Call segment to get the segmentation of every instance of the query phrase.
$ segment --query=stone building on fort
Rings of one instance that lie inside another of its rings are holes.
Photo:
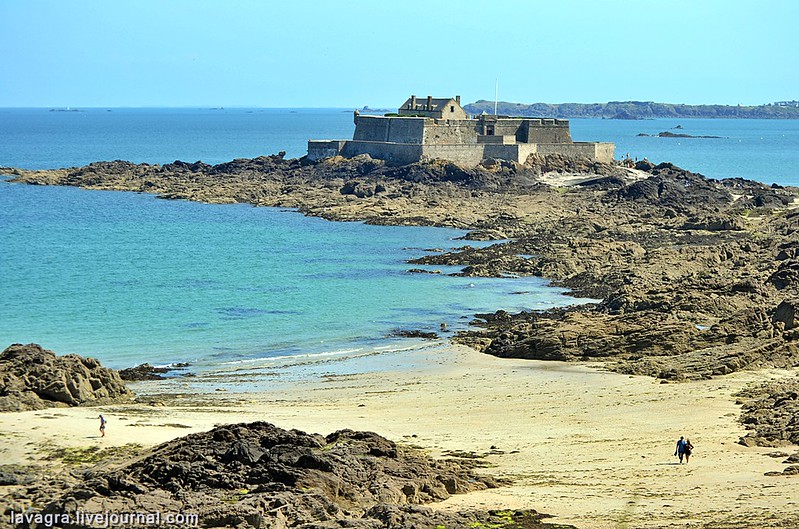
[[[568,120],[541,118],[525,118],[482,114],[473,118],[460,106],[460,95],[453,98],[432,98],[417,99],[413,94],[395,113],[383,116],[361,115],[357,110],[354,115],[355,131],[352,140],[309,140],[308,145],[308,159],[317,160],[338,155],[349,157],[364,154],[396,164],[406,164],[423,160],[440,159],[451,161],[467,166],[477,166],[483,159],[494,158],[524,163],[531,154],[545,154],[556,153],[568,156],[579,156],[606,163],[613,162],[615,144],[602,142],[572,142]]]

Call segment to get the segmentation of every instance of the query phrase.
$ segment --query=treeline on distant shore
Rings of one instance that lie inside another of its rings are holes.
[[[669,118],[716,118],[739,119],[799,119],[799,106],[775,105],[744,106],[720,105],[696,105],[661,103],[636,101],[617,101],[605,103],[569,103],[555,104],[539,103],[527,104],[499,101],[497,105],[497,113],[501,115],[533,117],[568,118],[640,119]],[[484,112],[494,114],[494,101],[479,100],[463,107],[468,113],[478,115]]]

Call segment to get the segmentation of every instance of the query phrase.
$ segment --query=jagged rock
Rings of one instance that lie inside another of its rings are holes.
[[[419,274],[438,275],[442,274],[440,270],[429,270],[417,268],[412,268],[407,270],[408,273]]]
[[[116,372],[108,368],[103,368],[97,360],[72,354],[58,357],[52,351],[46,350],[36,344],[13,344],[0,354],[0,411],[20,411],[34,409],[42,409],[55,406],[69,406],[101,404],[131,400],[133,395]]]
[[[786,476],[799,475],[799,465],[792,465],[787,467],[781,472],[767,472],[763,475],[770,476]]]
[[[188,163],[178,160],[175,161],[175,162],[162,166],[162,171],[165,172],[181,171],[198,172],[205,172],[211,169],[213,167],[201,161],[197,161],[193,163]]]
[[[0,465],[0,486],[25,485],[32,483],[35,480],[31,474],[31,469],[18,465]]]
[[[777,447],[792,444],[799,444],[799,397],[799,377],[792,377],[748,387],[737,395],[743,402],[740,422],[751,432],[741,439],[741,444],[748,446],[770,446]]]
[[[770,186],[762,183],[740,178],[727,178],[720,181],[721,184],[729,189],[733,190],[735,194],[740,196],[735,204],[739,208],[749,209],[760,208],[782,208],[791,204],[794,198],[791,193],[786,191],[784,187],[774,184]]]
[[[799,257],[799,241],[794,241],[793,240],[778,245],[779,251],[775,260],[782,261]]]
[[[698,215],[687,219],[681,229],[687,229],[713,231],[741,231],[745,229],[745,225],[741,219],[731,216],[710,216]]]
[[[548,172],[567,173],[593,174],[609,176],[615,176],[625,174],[617,166],[600,162],[581,156],[568,156],[556,153],[548,154],[533,153],[529,155],[524,165],[527,166],[539,174]]]
[[[173,371],[189,367],[189,363],[175,363],[168,366],[157,367],[153,366],[148,363],[144,363],[134,367],[122,369],[118,371],[120,378],[127,381],[158,380],[164,378],[164,375]],[[188,373],[183,373],[183,376],[192,376]]]
[[[711,135],[693,135],[682,133],[675,133],[668,131],[662,131],[657,134],[656,137],[667,138],[692,138],[715,139],[720,139],[723,137]]]
[[[417,338],[428,339],[434,340],[439,338],[438,334],[434,332],[430,332],[418,330],[395,329],[387,335],[390,337]]]
[[[626,186],[608,197],[623,200],[639,201],[651,205],[671,208],[676,211],[693,213],[692,209],[699,207],[703,208],[728,206],[732,201],[732,195],[725,189],[717,185],[700,175],[680,168],[668,163],[662,163],[648,170],[653,176]]]
[[[366,182],[350,181],[340,188],[340,193],[343,195],[353,195],[359,198],[373,197],[381,193],[387,192],[384,184],[379,182]]]
[[[799,324],[797,316],[799,313],[799,299],[783,300],[777,307],[772,318],[773,323],[781,323],[786,331],[796,328]]]
[[[155,367],[147,363],[130,368],[126,368],[118,371],[119,375],[123,380],[131,381],[152,380],[162,379],[164,374],[170,371],[170,369],[165,367]]]
[[[768,279],[769,282],[775,286],[779,291],[799,284],[799,259],[792,258],[784,260],[779,264],[777,269]]]
[[[223,426],[168,442],[126,464],[110,470],[106,467],[85,473],[81,481],[44,506],[45,514],[79,510],[86,513],[131,511],[190,512],[198,515],[203,527],[289,528],[300,527],[358,527],[374,529],[394,529],[492,526],[501,520],[497,511],[444,512],[427,508],[421,504],[444,500],[449,496],[497,486],[498,482],[489,477],[476,474],[455,460],[435,461],[411,449],[402,448],[375,433],[342,430],[324,437],[295,430],[285,430],[264,422]],[[553,527],[541,521],[544,516],[532,511],[507,511],[501,518],[527,522],[529,528]]]

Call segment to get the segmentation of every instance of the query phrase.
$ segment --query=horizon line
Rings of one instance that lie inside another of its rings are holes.
[[[364,105],[356,106],[352,105],[338,106],[305,106],[301,105],[287,106],[271,106],[236,104],[226,105],[201,104],[179,105],[163,105],[159,104],[151,105],[91,105],[0,105],[0,109],[39,109],[56,110],[89,109],[194,109],[207,110],[242,109],[344,109],[359,110],[365,109],[376,110],[394,110],[394,105]],[[768,102],[756,104],[704,103],[694,103],[672,102],[636,99],[628,100],[613,100],[602,102],[597,101],[587,102],[562,102],[556,103],[540,101],[529,103],[525,103],[513,101],[497,101],[501,103],[531,106],[540,104],[549,105],[586,105],[620,103],[647,103],[673,105],[704,106],[756,107],[773,105],[780,102],[789,102],[789,100]],[[463,105],[465,106],[483,103],[494,103],[494,100],[478,99]]]

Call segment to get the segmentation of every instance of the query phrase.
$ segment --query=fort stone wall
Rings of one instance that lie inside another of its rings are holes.
[[[344,147],[348,140],[309,140],[308,145],[308,158],[314,161],[335,156],[340,155]]]
[[[537,144],[537,152],[543,154],[561,154],[565,156],[581,156],[601,162],[606,163],[612,163],[615,151],[615,144],[611,143],[581,142],[570,143],[572,144],[552,143],[541,143]]]
[[[314,160],[340,155],[351,157],[364,154],[395,164],[408,164],[424,159],[444,159],[468,166],[475,166],[488,157],[524,163],[529,155],[533,153],[580,156],[606,163],[613,163],[615,146],[611,143],[572,142],[568,120],[545,118],[514,118],[501,116],[481,115],[474,119],[443,119],[430,117],[362,116],[356,111],[354,117],[356,127],[352,140],[311,140],[308,144],[308,158]],[[427,107],[432,108],[432,99],[428,98]],[[409,104],[415,104],[413,95]]]
[[[355,121],[356,127],[353,140],[358,141],[387,142],[400,143],[421,144],[424,138],[425,118],[415,118],[411,117],[399,118],[376,116],[356,116]]]
[[[475,144],[471,145],[457,145],[451,144],[449,145],[425,145],[422,152],[424,159],[432,160],[433,159],[440,159],[454,162],[466,166],[476,166],[483,160],[484,154],[484,149],[482,145]]]
[[[381,159],[394,165],[403,165],[413,163],[419,161],[423,155],[423,146],[420,144],[410,144],[379,142],[373,142],[352,140],[346,142],[341,151],[340,154],[346,157],[352,157],[363,154],[367,154],[374,158]]]
[[[615,143],[611,142],[594,142],[595,148],[595,154],[596,160],[600,162],[612,164],[614,162],[615,152]]]
[[[502,136],[510,136],[517,137],[519,131],[522,125],[524,120],[520,118],[507,118],[498,120],[493,124],[494,130],[493,135]]]
[[[474,121],[464,120],[436,120],[426,124],[424,131],[424,139],[423,143],[426,145],[443,144],[477,144],[477,131]]]
[[[505,143],[501,142],[466,144],[418,144],[348,140],[330,140],[326,141],[308,141],[308,157],[313,161],[337,155],[352,157],[362,154],[368,154],[373,157],[385,160],[392,164],[408,164],[424,159],[442,159],[468,166],[475,166],[488,157],[524,163],[530,154],[536,153],[545,154],[560,154],[566,156],[580,156],[606,163],[613,163],[616,146],[612,143],[577,142],[568,144],[560,143]]]
[[[425,159],[442,159],[450,161],[466,166],[475,166],[488,158],[492,158],[515,161],[519,163],[525,162],[528,156],[536,151],[536,144],[515,144],[488,143],[484,144],[464,145],[425,145],[422,152]]]
[[[567,120],[548,119],[525,119],[520,125],[517,137],[520,142],[529,143],[571,143],[572,139],[570,134],[569,123]]]
[[[388,141],[395,143],[423,144],[425,124],[427,120],[424,118],[389,118],[389,126]]]

